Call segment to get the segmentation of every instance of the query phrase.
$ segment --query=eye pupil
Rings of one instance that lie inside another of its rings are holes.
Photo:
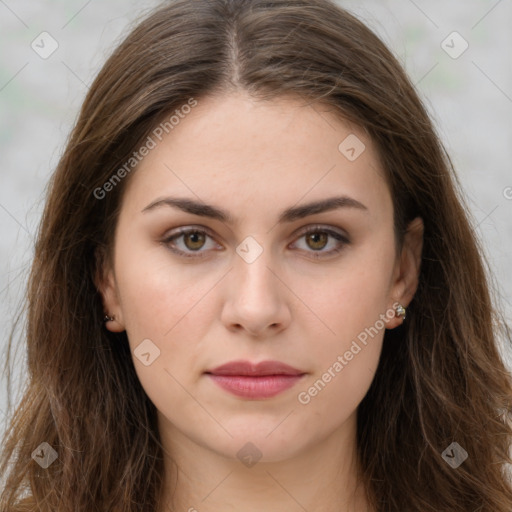
[[[321,232],[315,232],[317,233],[312,233],[308,234],[308,240],[313,242],[314,245],[320,241],[320,246],[310,246],[311,248],[316,249],[320,249],[324,248],[327,243],[328,236],[327,233]]]
[[[194,250],[200,249],[204,244],[204,240],[205,238],[204,234],[196,231],[184,234],[184,237],[185,243],[189,249]],[[191,247],[187,242],[187,240],[191,240],[193,245]],[[199,246],[194,245],[199,241]]]

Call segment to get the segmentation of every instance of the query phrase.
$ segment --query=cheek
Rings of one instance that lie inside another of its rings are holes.
[[[170,265],[163,250],[160,255],[150,251],[142,260],[135,254],[125,258],[120,258],[118,264],[118,280],[125,326],[137,376],[146,393],[158,409],[169,412],[171,418],[175,409],[186,415],[189,410],[193,409],[193,404],[187,391],[204,369],[200,366],[205,352],[202,340],[207,339],[207,332],[210,321],[207,296],[215,282],[205,277],[200,279],[191,268],[181,272]],[[149,357],[139,357],[149,352]]]
[[[340,265],[333,268],[311,288],[312,281],[308,280],[309,290],[305,289],[300,291],[304,297],[308,297],[308,303],[321,321],[322,343],[313,343],[313,349],[320,360],[325,363],[325,355],[331,358],[333,352],[343,352],[349,349],[351,342],[361,334],[360,339],[365,339],[364,333],[370,329],[382,331],[384,326],[382,315],[389,314],[390,294],[394,264],[394,247],[389,243],[382,242],[378,245],[378,250],[367,244],[340,261]]]
[[[349,362],[341,353],[343,363],[333,358],[327,366],[301,387],[297,396],[298,407],[303,419],[302,427],[313,435],[317,435],[322,431],[327,433],[343,424],[356,413],[357,409],[367,392],[374,377],[378,363],[382,344],[382,337],[377,335],[367,347],[361,347]]]
[[[304,410],[305,417],[312,431],[319,428],[327,431],[344,422],[354,413],[370,387],[379,363],[384,333],[384,323],[379,317],[386,312],[382,308],[383,301],[379,294],[375,296],[363,296],[361,302],[352,297],[348,300],[340,300],[324,315],[330,319],[330,327],[335,333],[316,337],[315,343],[311,343],[308,352],[309,360],[313,362],[313,372],[298,390],[297,401]],[[368,288],[375,293],[376,287]]]
[[[117,276],[122,310],[126,329],[130,339],[153,336],[158,339],[169,338],[191,318],[198,313],[196,308],[212,286],[212,276],[203,275],[191,266],[187,268],[179,268],[172,264],[171,255],[160,245],[122,253],[117,262]]]
[[[117,260],[117,276],[124,321],[133,361],[138,378],[146,393],[158,409],[169,411],[171,396],[173,410],[186,411],[191,408],[190,397],[184,388],[190,389],[204,370],[204,357],[215,347],[204,347],[204,340],[208,339],[208,330],[212,320],[210,293],[216,281],[212,272],[203,274],[193,268],[179,269],[172,265],[166,251],[158,250],[149,249],[143,257],[135,252],[126,253]]]
[[[318,284],[310,295],[310,305],[322,322],[317,335],[313,336],[308,348],[308,355],[314,363],[314,373],[300,390],[305,393],[299,403],[317,404],[311,408],[321,410],[336,403],[336,411],[331,412],[338,420],[346,413],[354,410],[367,392],[373,378],[379,362],[385,328],[384,318],[390,317],[393,312],[389,310],[389,295],[394,259],[394,247],[389,243],[382,242],[377,250],[369,246],[363,247],[352,256],[346,258],[336,271],[330,273],[329,279],[322,279],[323,288]]]

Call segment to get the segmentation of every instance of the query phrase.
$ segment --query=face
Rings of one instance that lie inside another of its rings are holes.
[[[204,98],[148,153],[128,180],[118,222],[111,267],[106,268],[100,285],[106,312],[116,318],[106,326],[113,331],[126,330],[138,379],[158,411],[160,427],[178,438],[231,458],[250,440],[268,462],[289,458],[355,426],[356,410],[371,384],[378,364],[384,332],[402,322],[394,316],[393,303],[408,305],[416,288],[421,246],[421,225],[416,223],[406,236],[402,253],[396,254],[393,226],[393,205],[375,147],[363,131],[340,120],[320,106],[306,106],[292,97],[262,103],[242,94]],[[233,361],[248,363],[222,370],[217,368]],[[284,363],[287,367],[256,365],[265,361]]]

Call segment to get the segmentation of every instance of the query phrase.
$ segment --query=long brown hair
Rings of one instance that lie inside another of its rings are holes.
[[[402,326],[386,332],[379,366],[369,391],[358,408],[358,448],[369,498],[377,512],[468,512],[510,512],[512,505],[511,477],[506,473],[512,434],[507,414],[512,398],[511,380],[498,349],[499,338],[510,344],[510,331],[494,307],[485,259],[453,169],[419,97],[394,56],[364,24],[329,0],[170,0],[136,26],[108,60],[91,87],[51,183],[37,239],[27,294],[28,381],[4,439],[0,471],[5,476],[0,511],[155,511],[162,491],[163,454],[158,435],[155,409],[137,379],[125,333],[113,334],[104,329],[102,301],[94,282],[101,253],[109,255],[123,191],[130,176],[115,182],[100,199],[97,191],[125,164],[162,118],[193,99],[242,88],[261,100],[290,94],[314,105],[317,101],[365,130],[376,143],[394,201],[395,229],[399,245],[408,222],[418,215],[424,220],[425,230],[419,287]],[[58,460],[44,469],[30,456],[44,442],[57,452]],[[455,441],[468,455],[457,469],[449,465],[445,452]]]

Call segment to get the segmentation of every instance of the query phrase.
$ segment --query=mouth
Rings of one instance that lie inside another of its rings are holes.
[[[205,372],[208,377],[222,389],[236,396],[251,399],[261,399],[270,398],[281,393],[297,384],[307,373],[283,363],[276,361],[265,361],[255,364],[248,361],[233,361]]]

